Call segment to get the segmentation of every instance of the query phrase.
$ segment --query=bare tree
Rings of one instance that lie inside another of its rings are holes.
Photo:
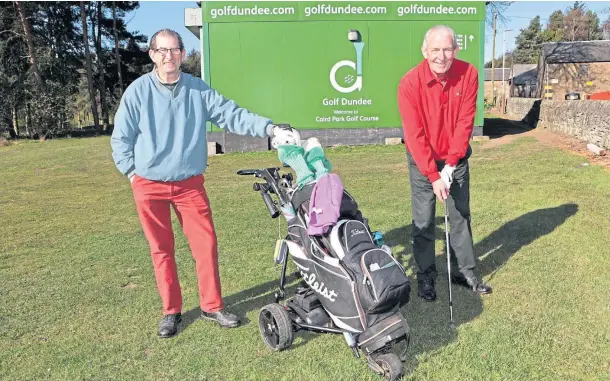
[[[83,33],[84,48],[85,48],[87,78],[88,84],[89,94],[92,112],[94,120],[95,129],[99,128],[99,119],[98,115],[94,89],[93,88],[92,69],[88,38],[87,23],[86,11],[85,10],[84,1],[80,1],[81,18]]]
[[[510,20],[503,14],[510,6],[514,1],[486,1],[486,27],[490,33],[493,29],[494,25],[499,23],[502,27],[504,29]],[[486,38],[490,34],[486,32]]]
[[[17,9],[22,26],[24,30],[26,41],[27,43],[31,67],[34,72],[35,77],[38,84],[41,89],[44,89],[44,83],[38,66],[34,47],[32,34],[30,26],[24,9],[20,1],[14,1],[15,5]]]
[[[102,6],[102,2],[98,1],[96,4],[96,9],[91,14],[92,36],[95,46],[97,58],[97,62],[99,86],[98,88],[102,114],[103,126],[103,130],[107,130],[109,126],[109,122],[108,109],[106,97],[105,74],[105,66],[104,53],[101,40],[102,36],[102,14],[103,10]],[[97,37],[95,30],[97,26]]]
[[[584,3],[576,1],[572,7],[568,8],[567,14],[564,17],[564,36],[567,41],[581,41],[589,39],[589,15],[585,13],[586,9]]]
[[[113,0],[113,28],[115,44],[115,53],[119,83],[119,97],[122,97],[123,93],[123,81],[121,67],[121,58],[119,50],[119,44],[117,28],[116,6],[116,2]]]

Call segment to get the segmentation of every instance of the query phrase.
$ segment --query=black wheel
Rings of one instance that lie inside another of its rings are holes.
[[[403,376],[404,366],[398,355],[394,353],[385,353],[374,357],[375,363],[381,368],[382,374],[386,380],[394,381],[399,379]]]
[[[294,339],[294,335],[292,327],[292,322],[288,313],[283,306],[277,303],[273,303],[265,306],[259,311],[259,330],[266,345],[271,349],[275,351],[280,351],[289,347],[292,343]]]

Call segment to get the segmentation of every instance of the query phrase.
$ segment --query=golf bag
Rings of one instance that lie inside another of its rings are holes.
[[[292,205],[299,212],[295,218],[288,222],[288,231],[287,244],[293,261],[299,270],[304,280],[315,293],[337,327],[356,333],[361,333],[377,323],[394,314],[409,301],[410,283],[401,264],[389,253],[375,244],[366,219],[362,215],[354,198],[345,190],[343,194],[338,222],[327,234],[320,236],[308,236],[307,231],[308,214],[311,191],[314,185],[310,184],[293,194]]]
[[[292,344],[294,333],[300,330],[342,334],[356,357],[360,357],[359,350],[363,352],[371,369],[389,380],[398,380],[403,373],[403,364],[409,344],[409,325],[399,309],[409,301],[411,286],[403,267],[391,254],[388,248],[380,248],[373,240],[371,231],[355,200],[347,191],[343,190],[337,220],[324,234],[308,235],[309,206],[316,182],[299,187],[292,184],[292,174],[278,175],[279,168],[245,169],[237,172],[241,175],[252,175],[266,182],[254,182],[253,189],[260,193],[272,219],[284,214],[289,230],[274,258],[282,267],[279,290],[275,295],[275,302],[262,307],[259,314],[259,330],[266,345],[274,351],[284,350]],[[292,260],[302,278],[302,287],[298,287],[296,293],[280,304],[285,297],[285,286],[288,257]],[[399,356],[396,350],[403,343],[407,343]],[[275,203],[269,194],[275,194],[279,202]]]

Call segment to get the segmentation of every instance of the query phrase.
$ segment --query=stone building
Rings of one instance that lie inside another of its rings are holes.
[[[556,100],[575,99],[587,99],[592,94],[610,91],[610,40],[598,40],[594,41],[584,41],[549,43],[543,44],[537,68],[538,75],[537,94],[539,98]]]
[[[530,98],[537,97],[538,81],[537,64],[516,64],[511,67],[511,74],[508,82],[510,87],[509,97]]]

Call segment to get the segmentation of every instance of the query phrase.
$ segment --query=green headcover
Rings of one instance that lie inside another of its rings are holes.
[[[310,169],[314,172],[317,180],[324,175],[330,173],[332,168],[331,164],[325,156],[323,149],[319,146],[315,146],[309,150],[305,154],[305,160]]]
[[[296,173],[296,180],[299,188],[302,188],[306,184],[314,180],[315,178],[314,174],[308,166],[304,156],[304,148],[296,145],[280,145],[278,148],[278,156],[280,161],[290,166]]]

